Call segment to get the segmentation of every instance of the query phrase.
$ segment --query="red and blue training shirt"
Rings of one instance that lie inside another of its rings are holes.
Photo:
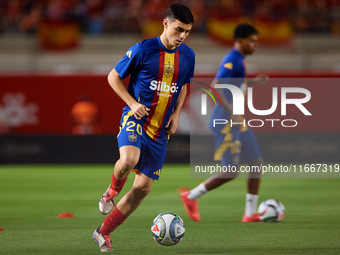
[[[166,138],[165,127],[174,108],[182,87],[186,83],[190,83],[190,79],[193,78],[195,62],[195,54],[193,50],[183,43],[178,47],[173,50],[168,50],[162,43],[159,36],[151,39],[147,39],[131,47],[126,54],[115,67],[115,69],[122,80],[130,75],[130,79],[128,87],[129,94],[137,101],[150,109],[149,116],[144,116],[140,121],[140,123],[147,134],[155,141]],[[122,120],[128,116],[133,117],[130,107],[126,105],[123,110]]]

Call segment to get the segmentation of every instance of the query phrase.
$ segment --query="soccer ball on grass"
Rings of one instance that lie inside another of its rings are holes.
[[[279,222],[284,218],[285,208],[282,203],[274,199],[269,199],[264,201],[259,205],[258,209],[258,213],[260,217],[260,219],[264,221],[265,222]]]
[[[154,220],[151,227],[151,231],[154,239],[156,241],[160,244],[167,246],[169,246],[177,244],[183,237],[185,232],[185,228],[183,220],[176,214],[174,213],[169,212],[165,212],[158,215]]]

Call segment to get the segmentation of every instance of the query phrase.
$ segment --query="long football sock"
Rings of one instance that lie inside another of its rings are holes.
[[[118,180],[113,173],[112,178],[112,189],[118,192],[120,192],[122,189],[127,179],[127,177],[121,180]]]
[[[204,183],[202,183],[195,188],[190,191],[187,197],[192,200],[196,200],[200,197],[205,193],[208,191],[205,186]]]
[[[127,217],[119,211],[117,207],[115,207],[113,211],[104,219],[104,222],[100,230],[100,233],[104,235],[110,235],[110,233],[114,231],[117,227],[123,223]]]
[[[258,195],[255,195],[247,193],[246,196],[245,213],[246,216],[249,217],[253,215],[257,211]]]

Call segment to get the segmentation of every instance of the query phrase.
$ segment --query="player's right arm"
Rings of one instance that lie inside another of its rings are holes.
[[[259,74],[254,78],[252,79],[248,79],[247,81],[247,85],[264,85],[268,82],[269,78],[270,77],[266,74]]]
[[[148,117],[148,111],[150,111],[151,110],[144,105],[137,102],[128,92],[122,80],[119,75],[115,69],[114,69],[109,73],[108,78],[108,82],[117,95],[129,106],[132,112],[136,119],[140,120],[143,116],[147,115]]]
[[[229,79],[236,78],[240,75],[237,71],[239,68],[239,62],[235,60],[233,56],[229,54],[227,54],[220,64],[218,71],[213,81],[214,82],[210,85],[213,86],[217,83],[224,83],[228,82]],[[241,122],[241,117],[238,115],[233,115],[233,107],[231,103],[230,104],[222,91],[222,89],[216,89],[216,91],[220,97],[222,102],[222,105],[229,114],[231,120],[232,118],[233,122]],[[244,69],[243,62],[242,64],[242,65]]]
[[[232,104],[230,104],[224,95],[224,94],[221,89],[215,88],[217,89],[215,89],[221,100],[222,104],[222,105],[227,112],[229,112],[230,119],[234,120],[232,121],[235,122],[241,122],[241,119],[239,115],[233,115],[233,108]],[[212,87],[214,87],[215,84],[219,84],[222,83],[218,80],[220,79],[215,78],[212,83],[211,86]]]

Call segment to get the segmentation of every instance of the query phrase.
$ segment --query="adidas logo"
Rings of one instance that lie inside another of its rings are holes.
[[[278,219],[281,220],[284,218],[284,214],[280,213],[279,212],[279,216]]]
[[[155,225],[152,229],[152,231],[158,231],[159,232],[160,231],[158,227],[158,225]]]
[[[158,170],[155,172],[152,173],[158,176],[160,176],[161,170],[160,168],[159,170]]]

